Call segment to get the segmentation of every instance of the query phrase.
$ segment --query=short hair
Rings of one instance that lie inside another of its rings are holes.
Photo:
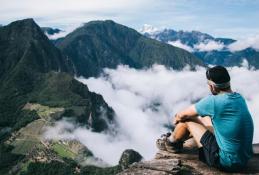
[[[207,79],[213,81],[216,85],[219,84],[219,85],[222,84],[230,82],[230,76],[226,68],[222,66],[217,66],[207,69],[206,74]],[[223,88],[226,89],[230,87],[225,87],[227,88]]]

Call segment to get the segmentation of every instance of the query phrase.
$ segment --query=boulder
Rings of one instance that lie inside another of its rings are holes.
[[[119,165],[123,170],[129,167],[129,165],[133,164],[133,163],[141,161],[143,158],[140,154],[132,149],[128,149],[123,152],[119,161]]]

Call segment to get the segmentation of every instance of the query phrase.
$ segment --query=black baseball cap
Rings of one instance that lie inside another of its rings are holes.
[[[214,82],[216,86],[224,88],[226,88],[230,86],[230,76],[226,68],[222,66],[214,66],[214,67],[207,69],[206,74],[207,79]]]

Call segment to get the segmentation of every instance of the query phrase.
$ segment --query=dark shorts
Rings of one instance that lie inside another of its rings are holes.
[[[216,140],[215,136],[209,131],[207,130],[202,136],[200,141],[203,147],[199,148],[199,160],[200,160],[208,165],[208,166],[220,168],[219,157],[219,147]]]

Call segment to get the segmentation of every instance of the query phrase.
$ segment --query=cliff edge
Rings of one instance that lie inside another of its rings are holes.
[[[179,174],[207,174],[205,175],[212,174],[222,174],[220,175],[230,174],[217,170],[218,169],[208,167],[207,165],[198,160],[198,154],[197,149],[186,149],[180,154],[175,154],[162,151],[157,152],[154,159],[149,161],[143,161],[134,163],[118,175],[140,175],[144,174],[153,175],[158,175]],[[254,144],[253,146],[254,150],[254,154],[253,158],[249,161],[248,166],[243,171],[239,173],[234,174],[259,174],[259,165],[258,167],[259,159],[259,144]]]

